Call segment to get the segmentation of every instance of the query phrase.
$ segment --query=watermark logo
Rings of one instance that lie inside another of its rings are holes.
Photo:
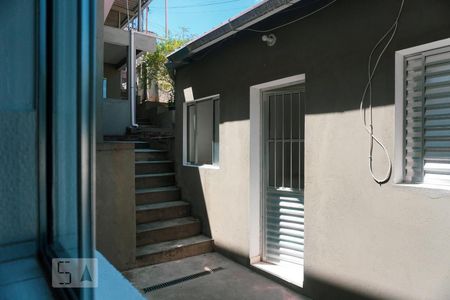
[[[80,259],[59,258],[55,259],[52,259],[52,287],[59,288],[94,288],[98,287],[97,259]]]

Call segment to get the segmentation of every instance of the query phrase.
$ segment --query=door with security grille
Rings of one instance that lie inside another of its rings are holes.
[[[279,265],[298,267],[303,265],[304,257],[304,198],[303,194],[304,184],[304,101],[305,93],[303,84],[297,86],[263,93],[264,154],[263,159],[264,184],[263,199],[263,234],[262,245],[264,261]]]

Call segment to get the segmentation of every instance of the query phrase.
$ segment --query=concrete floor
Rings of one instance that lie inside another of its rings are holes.
[[[147,299],[182,300],[187,300],[191,299],[200,300],[266,300],[307,300],[308,298],[298,294],[289,289],[266,278],[228,259],[217,253],[209,253],[202,255],[188,258],[181,260],[132,270],[124,272],[124,276],[128,278],[142,293],[145,288],[197,273],[205,271],[205,267],[211,269],[221,267],[224,269],[204,276],[193,279],[146,293]]]

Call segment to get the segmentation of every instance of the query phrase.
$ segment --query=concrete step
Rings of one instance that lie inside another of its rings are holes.
[[[105,143],[109,143],[124,144],[134,144],[135,149],[147,149],[150,147],[149,143],[144,141],[128,140],[119,140],[115,141],[105,141]]]
[[[149,149],[135,149],[135,160],[138,161],[160,160],[166,160],[167,158],[167,150]]]
[[[173,161],[165,160],[159,161],[156,160],[152,161],[137,161],[135,164],[135,174],[143,174],[167,172],[173,172],[174,168],[174,164]]]
[[[151,146],[150,145],[148,142],[142,141],[136,141],[134,142],[133,142],[135,146],[135,149],[147,149]]]
[[[201,235],[197,235],[189,238],[149,245],[137,247],[136,254],[136,266],[141,267],[180,259],[193,256],[199,255],[213,251],[214,246],[211,238]]]
[[[122,141],[127,142],[140,141],[140,137],[137,135],[111,135],[109,136],[107,135],[103,137],[103,138],[105,142],[112,141],[110,142]]]
[[[154,125],[153,125],[151,121],[146,119],[137,119],[136,123],[140,126],[138,127],[145,126],[149,126],[158,127]]]
[[[131,129],[130,133],[135,134],[140,134],[151,133],[161,135],[173,135],[174,131],[173,128],[166,128],[156,127],[152,125],[142,125],[144,126],[139,126],[141,127]]]
[[[160,173],[148,174],[136,175],[135,178],[135,189],[152,188],[168,186],[173,186],[175,183],[175,173],[173,172],[169,172],[165,173]]]
[[[161,242],[175,240],[189,237],[194,236],[199,234],[201,230],[200,221],[192,217],[186,217],[182,218],[178,218],[164,221],[152,222],[153,223],[140,224],[136,226],[136,233],[137,231],[136,242],[137,246],[142,246],[142,245],[159,243]]]
[[[172,201],[168,202],[165,202],[153,204],[139,205],[136,208],[136,220],[137,224],[141,224],[146,223],[167,220],[177,218],[187,217],[189,215],[190,209],[189,203],[182,201]]]
[[[169,186],[167,187],[152,188],[144,189],[136,189],[135,200],[137,205],[149,204],[170,201],[176,201],[180,200],[180,191],[178,187],[174,186]]]
[[[138,129],[138,130],[155,129],[159,129],[158,125],[152,124],[149,122],[148,122],[146,123],[138,124],[140,125]]]
[[[161,138],[157,137],[148,137],[147,139],[150,148],[157,149],[166,150],[171,149],[172,145],[172,139],[165,137]]]

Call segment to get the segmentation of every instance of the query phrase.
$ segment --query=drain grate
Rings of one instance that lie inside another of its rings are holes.
[[[224,268],[222,267],[217,267],[217,268],[206,270],[205,271],[193,274],[179,278],[163,283],[148,287],[143,289],[143,293],[148,293],[153,291],[171,286],[184,282],[188,281],[211,274],[218,271],[224,270]]]

